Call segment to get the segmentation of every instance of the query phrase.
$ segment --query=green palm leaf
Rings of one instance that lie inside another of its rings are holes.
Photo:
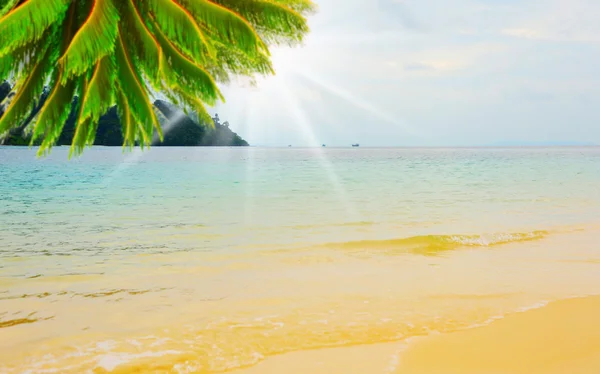
[[[6,14],[0,20],[0,57],[13,51],[17,48],[32,42],[38,41],[42,36],[45,30],[55,23],[61,22],[69,4],[69,0],[29,0]]]
[[[159,67],[162,57],[162,51],[155,37],[144,22],[142,14],[139,7],[135,4],[135,0],[125,0],[120,4],[122,5],[121,14],[123,15],[122,30],[128,48],[131,49],[137,58],[141,70],[143,70],[147,78],[155,89],[159,89],[163,86],[160,81]]]
[[[118,90],[118,97],[123,104],[118,107],[121,120],[123,136],[124,136],[124,147],[129,146],[130,148],[135,145],[136,137],[137,132],[136,131],[135,119],[133,117],[128,103],[125,95],[122,90]]]
[[[72,102],[77,85],[75,80],[68,80],[65,85],[57,84],[46,101],[37,119],[33,132],[31,144],[42,135],[44,136],[42,144],[38,152],[38,155],[45,154],[59,137],[66,120],[70,112]]]
[[[189,12],[174,0],[147,0],[148,7],[152,15],[160,30],[156,30],[162,32],[188,56],[196,61],[203,62],[208,58],[214,57],[214,52],[211,45],[207,41],[202,31]]]
[[[117,64],[117,78],[119,86],[130,110],[132,117],[138,125],[138,131],[141,136],[142,145],[150,145],[152,138],[154,128],[160,131],[160,127],[147,93],[144,88],[139,74],[136,70],[132,59],[125,48],[125,44],[120,34],[117,41],[116,51],[115,55]]]
[[[93,122],[97,122],[100,118],[109,108],[114,99],[115,92],[114,87],[116,75],[116,67],[112,56],[106,56],[97,62],[88,85],[83,95],[81,103],[81,112],[79,120],[81,122],[89,119]]]
[[[242,1],[234,0],[214,0],[219,4],[235,11],[247,19],[266,40],[277,43],[287,43],[291,44],[301,41],[303,37],[308,31],[308,26],[305,20],[299,12],[309,10],[310,1],[288,0],[246,0]]]
[[[17,4],[19,0],[0,0],[0,17],[4,16],[6,14],[14,8]]]
[[[180,0],[197,22],[201,25],[212,35],[216,36],[218,39],[223,40],[236,47],[250,56],[254,56],[261,51],[268,51],[266,47],[254,29],[249,22],[236,13],[227,8],[207,0]]]
[[[76,129],[70,152],[72,154],[77,154],[81,153],[85,146],[92,145],[95,137],[95,128],[101,116],[109,110],[111,105],[114,101],[115,93],[116,66],[112,56],[106,56],[97,62],[89,80],[86,78],[80,83],[81,87],[78,119]]]
[[[42,138],[39,154],[47,153],[60,135],[66,118],[70,112],[73,100],[77,97],[76,125],[71,154],[80,154],[85,147],[93,144],[100,117],[115,104],[123,127],[124,145],[149,146],[156,133],[162,138],[162,133],[152,101],[159,93],[197,114],[205,123],[212,123],[206,107],[224,100],[216,82],[227,82],[233,74],[253,77],[258,74],[273,74],[268,45],[299,42],[308,31],[306,16],[316,8],[311,0],[0,0],[0,80],[10,79],[16,91],[0,121],[0,141],[11,129],[21,126],[46,88],[48,97],[33,125],[33,139]]]
[[[44,56],[44,52],[48,49],[51,39],[55,37],[53,28],[46,30],[39,43],[29,43],[15,49],[12,53],[4,55],[0,57],[0,81],[4,81],[10,77],[15,81],[19,81],[22,74],[29,74],[33,66]]]
[[[212,106],[218,99],[222,99],[222,96],[212,77],[204,70],[182,54],[166,37],[159,29],[156,33],[158,42],[163,52],[162,59],[160,66],[166,81],[172,87],[184,85],[189,93],[197,96]]]
[[[59,60],[64,69],[63,82],[75,75],[78,76],[91,69],[95,66],[98,60],[112,52],[117,34],[119,15],[111,0],[95,0],[90,14],[73,38],[65,52]]]
[[[0,121],[0,136],[7,133],[11,128],[19,126],[35,105],[39,98],[44,87],[44,82],[51,71],[54,64],[51,57],[51,51],[47,50],[41,60],[35,64],[27,76],[23,77],[22,80],[17,83],[16,90],[17,93],[8,107]]]

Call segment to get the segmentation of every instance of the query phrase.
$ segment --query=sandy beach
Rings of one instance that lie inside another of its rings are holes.
[[[0,149],[1,191],[5,197],[0,213],[0,373],[128,373],[391,374],[404,373],[517,374],[600,373],[600,322],[595,319],[600,309],[600,257],[598,252],[600,192],[599,149],[334,149],[169,149],[164,148],[130,160],[117,149],[93,149],[71,169],[65,150],[57,149],[42,169],[36,160],[22,161],[27,150]],[[327,156],[340,175],[345,198],[329,184],[329,175],[320,167],[321,155]]]
[[[596,374],[600,372],[600,296],[557,301],[541,308],[513,314],[484,326],[456,332],[412,339],[412,341],[289,353],[267,359],[257,366],[232,372],[236,374],[306,373],[323,374],[345,373],[360,374],[390,373],[399,374],[542,374]]]
[[[468,0],[0,0],[0,374],[600,374],[600,77],[600,0]]]

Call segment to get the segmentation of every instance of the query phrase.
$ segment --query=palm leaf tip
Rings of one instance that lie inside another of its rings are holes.
[[[0,11],[5,13],[0,20],[0,57],[13,51],[17,48],[38,41],[49,27],[54,23],[61,22],[64,16],[70,0],[30,0],[19,5],[16,3],[8,3]]]
[[[48,98],[31,128],[33,140],[41,140],[40,154],[46,154],[59,137],[73,100],[77,98],[77,110],[73,110],[76,128],[70,155],[77,155],[93,143],[100,117],[116,104],[123,127],[124,145],[149,146],[155,133],[162,137],[162,131],[150,100],[157,91],[184,106],[184,110],[194,111],[208,126],[210,116],[206,108],[224,100],[218,82],[227,82],[231,76],[240,75],[252,78],[261,74],[274,74],[268,46],[283,43],[293,44],[301,41],[308,31],[306,16],[315,10],[314,2],[308,0],[0,0],[0,81],[9,77],[15,85],[16,92],[0,121],[0,135],[22,125],[46,86]]]
[[[103,57],[110,54],[114,48],[119,20],[119,13],[112,0],[94,0],[91,11],[85,21],[71,41],[65,53],[61,56],[60,61],[65,72],[64,79],[68,79],[74,75],[80,75],[89,70]]]

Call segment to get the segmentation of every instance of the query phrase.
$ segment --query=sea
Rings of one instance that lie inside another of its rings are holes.
[[[0,373],[121,373],[128,372],[221,373],[256,364],[270,356],[294,351],[395,341],[470,328],[561,299],[600,294],[600,147],[440,148],[153,148],[149,150],[93,147],[78,158],[68,159],[68,148],[57,146],[47,158],[35,158],[36,149],[0,146]]]

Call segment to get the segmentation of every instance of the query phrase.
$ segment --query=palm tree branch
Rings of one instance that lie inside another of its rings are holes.
[[[159,65],[160,64],[162,51],[155,37],[151,32],[146,25],[138,7],[133,0],[126,0],[122,3],[125,8],[121,11],[127,18],[124,24],[123,31],[127,36],[126,40],[133,41],[127,44],[135,53],[146,75],[152,86],[156,89],[161,89],[162,87],[160,80]]]
[[[190,12],[174,0],[148,0],[149,9],[153,20],[158,27],[167,37],[173,43],[185,54],[198,63],[204,63],[207,59],[214,59],[214,50],[204,35],[201,29]]]
[[[62,56],[59,61],[65,71],[63,77],[63,81],[75,75],[80,75],[94,66],[98,60],[112,52],[115,42],[119,20],[119,15],[111,0],[92,0],[93,4],[92,8],[87,18],[73,38],[69,46]]]
[[[219,4],[235,11],[241,15],[250,22],[260,35],[268,42],[278,44],[282,43],[293,44],[303,41],[303,36],[309,31],[307,22],[302,13],[313,9],[306,4],[312,4],[312,2],[305,0],[296,1],[286,0],[211,0]],[[304,5],[296,8],[293,6]]]
[[[187,8],[198,24],[209,30],[212,34],[217,35],[220,40],[238,48],[249,55],[254,56],[260,51],[268,53],[268,49],[250,23],[239,14],[219,4],[206,0],[178,0]]]
[[[148,96],[130,57],[127,52],[121,33],[119,33],[115,50],[115,54],[117,63],[117,77],[122,91],[131,110],[131,114],[136,121],[142,134],[142,144],[150,145],[152,137],[152,129],[156,128],[162,139],[162,133],[157,119],[149,100]]]
[[[72,141],[69,153],[69,158],[75,155],[80,155],[87,143],[88,133],[90,129],[90,125],[89,121],[80,121],[81,115],[83,108],[82,102],[82,98],[87,90],[89,83],[88,76],[83,75],[80,79],[79,98],[77,120],[75,128],[75,132]]]
[[[22,79],[16,86],[16,94],[0,120],[0,138],[9,130],[14,127],[18,127],[38,101],[41,94],[44,88],[44,83],[52,70],[55,61],[52,61],[52,54],[50,49],[46,49],[43,56],[33,67],[28,76]]]
[[[36,42],[44,35],[44,31],[54,23],[60,21],[63,17],[71,0],[28,0],[10,11],[0,19],[0,56],[10,53],[17,48],[25,45],[31,42]]]
[[[213,106],[217,100],[223,101],[224,99],[211,75],[205,70],[178,50],[175,45],[174,46],[158,28],[155,34],[160,45],[163,51],[163,60],[161,67],[164,76],[171,87],[185,83],[187,93],[196,95],[205,102]]]
[[[0,18],[7,14],[9,12],[13,10],[17,5],[19,1],[20,0],[3,0],[0,4]]]

